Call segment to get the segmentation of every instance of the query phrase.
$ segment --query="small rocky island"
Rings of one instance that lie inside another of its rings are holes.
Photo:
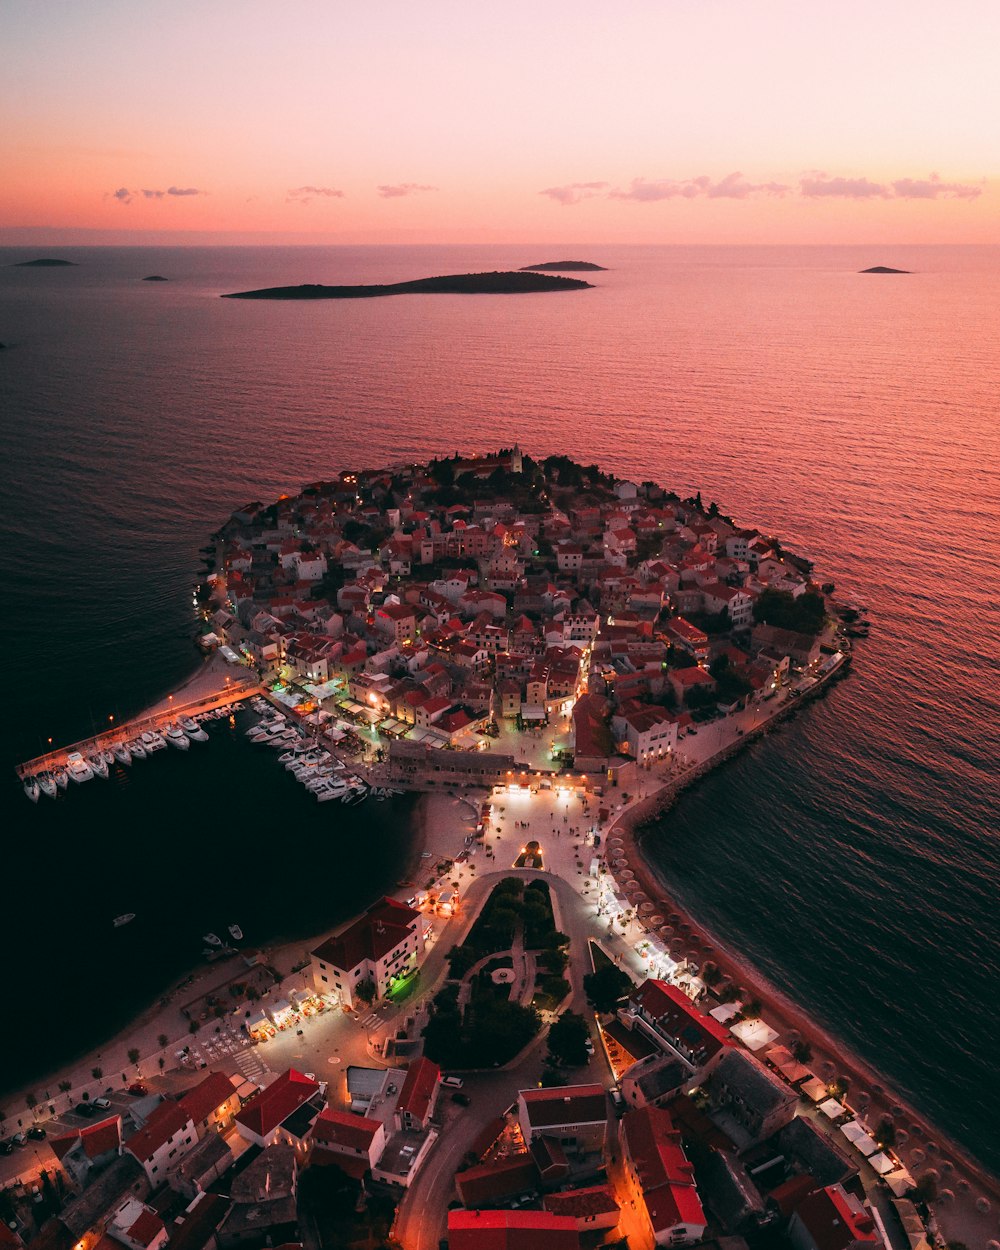
[[[445,294],[515,294],[574,290],[590,288],[591,284],[582,280],[525,272],[492,272],[438,276],[385,285],[328,286],[316,284],[268,288],[221,295],[221,298],[242,299],[307,300],[369,298],[402,294],[440,293]]]
[[[563,260],[565,261],[546,262],[522,267],[521,272],[532,271],[587,271],[591,272],[606,271],[606,267],[590,262],[575,260]]]
[[[169,280],[165,277],[160,275],[151,275],[143,278],[142,281],[149,282],[165,282]]]
[[[63,259],[55,258],[39,258],[26,261],[16,262],[13,267],[34,267],[38,268],[51,267],[75,267],[77,263]]]
[[[875,266],[858,272],[865,274],[908,274],[910,271],[883,266]]]

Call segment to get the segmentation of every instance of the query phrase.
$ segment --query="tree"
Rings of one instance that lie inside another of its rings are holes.
[[[61,1092],[66,1093],[70,1091],[72,1087],[70,1080],[63,1079],[58,1083],[58,1087]]]
[[[584,976],[583,983],[588,1002],[599,1012],[612,1012],[618,1000],[626,994],[632,983],[629,977],[612,963],[603,963],[597,971]]]
[[[376,985],[372,978],[368,977],[358,983],[354,990],[354,996],[366,1004],[370,1004],[374,1001],[376,994]]]
[[[200,1027],[199,1021],[192,1019],[189,1024],[189,1033],[195,1034],[199,1031]]]
[[[92,1069],[92,1077],[96,1080],[100,1080],[103,1076],[103,1071],[102,1067],[98,1066],[94,1066]]]
[[[811,1045],[808,1040],[800,1039],[793,1043],[792,1050],[793,1056],[799,1063],[807,1064],[812,1061],[813,1054]]]
[[[896,1145],[897,1137],[895,1125],[890,1116],[884,1116],[881,1119],[874,1135],[876,1140],[883,1149],[891,1149]]]
[[[169,1043],[169,1037],[164,1033],[160,1033],[157,1040],[160,1048],[162,1049],[166,1048]]]
[[[138,1065],[140,1056],[140,1052],[138,1048],[132,1047],[127,1052],[128,1059],[131,1064]]]
[[[555,1062],[569,1066],[582,1066],[587,1060],[586,1042],[589,1036],[586,1022],[582,1016],[577,1013],[568,1011],[561,1014],[550,1028],[548,1038],[548,1053]]]
[[[34,1092],[29,1092],[25,1098],[25,1103],[29,1110],[33,1110],[37,1105],[38,1099]]]
[[[161,1071],[165,1069],[166,1062],[165,1058],[161,1055],[158,1060],[158,1064]]]
[[[820,632],[826,618],[825,602],[820,594],[810,591],[796,597],[789,592],[767,588],[756,600],[753,610],[755,621],[813,636]]]

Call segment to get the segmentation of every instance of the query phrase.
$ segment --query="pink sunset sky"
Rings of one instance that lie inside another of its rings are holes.
[[[606,4],[583,0],[136,0],[24,0],[5,6],[0,25],[0,243],[64,238],[98,242],[406,242],[983,243],[999,241],[1000,4],[990,0],[623,0]]]

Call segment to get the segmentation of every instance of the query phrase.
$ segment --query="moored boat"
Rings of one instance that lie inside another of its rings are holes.
[[[243,933],[241,928],[238,924],[233,924],[228,926],[228,930],[233,939],[238,941],[243,939]]]
[[[115,757],[113,751],[109,749],[103,749],[101,753],[103,760],[109,767],[113,765],[115,761]]]
[[[67,758],[67,769],[68,775],[74,782],[79,783],[90,780],[94,777],[94,772],[90,764],[84,758],[80,752],[71,752]]]
[[[39,785],[36,779],[32,776],[28,776],[23,779],[23,786],[26,796],[32,801],[37,803],[41,793]]]
[[[49,772],[43,772],[36,775],[36,779],[43,793],[50,797],[56,797],[57,791],[57,786],[54,778]]]
[[[104,758],[103,753],[99,751],[96,751],[88,757],[88,761],[93,771],[94,775],[107,779],[109,775],[108,765]]]
[[[208,735],[194,719],[190,717],[183,716],[179,718],[179,726],[184,733],[191,739],[195,741],[208,741]]]
[[[115,744],[112,750],[113,756],[115,760],[124,765],[130,765],[132,758],[130,747],[124,742],[120,742]]]
[[[62,789],[66,789],[68,785],[69,777],[65,768],[56,768],[52,774],[58,788]]]
[[[128,746],[132,758],[141,759],[145,758],[147,754],[146,748],[140,739],[137,738],[129,741]]]
[[[172,723],[166,726],[164,734],[166,741],[171,745],[183,750],[187,750],[190,745],[190,741],[188,737],[180,727],[176,723]]]
[[[220,947],[222,944],[221,939],[213,933],[204,934],[202,940],[214,947]]]

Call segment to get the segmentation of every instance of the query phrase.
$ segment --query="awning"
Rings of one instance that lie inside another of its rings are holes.
[[[741,1004],[737,1002],[723,1003],[709,1012],[710,1016],[720,1023],[725,1024],[741,1011]]]
[[[878,1152],[868,1159],[869,1164],[881,1175],[892,1172],[896,1165],[883,1152]]]
[[[777,1031],[771,1028],[760,1018],[752,1020],[745,1020],[731,1027],[730,1031],[752,1051],[757,1051],[773,1042],[779,1035]]]
[[[830,1119],[835,1120],[846,1114],[845,1108],[840,1102],[833,1098],[828,1098],[827,1100],[819,1104],[819,1110]]]
[[[914,1187],[913,1178],[905,1168],[900,1168],[896,1171],[885,1174],[884,1179],[896,1197],[901,1197]]]
[[[801,1088],[801,1092],[805,1093],[815,1104],[819,1102],[826,1096],[827,1090],[826,1083],[814,1076],[804,1082]]]
[[[857,1150],[867,1157],[875,1154],[879,1149],[878,1145],[871,1137],[860,1123],[855,1120],[842,1126],[841,1131]]]

